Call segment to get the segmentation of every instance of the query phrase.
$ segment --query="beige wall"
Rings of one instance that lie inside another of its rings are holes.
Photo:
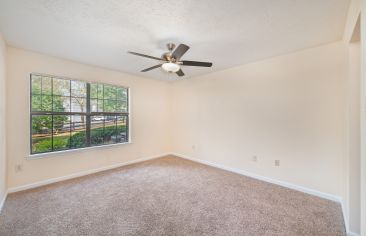
[[[235,168],[342,197],[345,197],[345,165],[346,147],[345,143],[346,125],[346,48],[344,43],[339,42],[262,61],[190,79],[180,81],[172,84],[172,111],[173,151],[179,154]],[[277,159],[281,161],[280,167],[275,167],[273,162]],[[258,162],[252,162],[252,156],[257,156]]]
[[[363,110],[361,103],[362,99],[361,90],[363,90],[363,86],[361,86],[361,49],[360,36],[362,29],[360,26],[361,0],[351,0],[348,13],[343,37],[343,41],[348,45],[348,101],[347,99],[348,105],[347,140],[348,156],[345,164],[346,168],[346,197],[344,200],[346,224],[349,231],[356,235],[360,233],[361,195],[360,197],[361,179],[361,150],[364,145],[361,145],[361,123],[363,123],[362,114],[361,110]]]
[[[361,37],[361,60],[360,64],[361,68],[361,235],[366,236],[366,0],[361,0],[361,7],[360,5],[361,13],[361,33],[360,31]]]
[[[356,78],[357,64],[351,62],[358,59],[356,53],[347,54],[346,43],[338,42],[234,68],[198,77],[171,83],[142,78],[113,71],[77,63],[10,47],[7,51],[8,65],[7,100],[7,109],[8,187],[13,187],[87,170],[98,168],[150,156],[173,152],[239,169],[345,198],[350,208],[350,227],[357,229],[357,206],[353,200],[356,195],[351,193],[357,184],[353,179],[357,177],[357,173],[352,171],[357,165],[357,160],[350,157],[357,156],[357,115],[357,92],[349,96],[358,85],[356,80],[348,81],[348,77]],[[131,87],[132,144],[81,150],[60,154],[50,154],[48,158],[28,160],[29,153],[29,76],[30,72],[35,72],[62,76],[89,81],[99,81]],[[275,167],[273,162],[277,159],[281,161],[280,167]],[[22,165],[22,171],[16,171],[15,165]],[[252,156],[257,156],[258,162],[252,162]],[[348,51],[357,52],[357,45]],[[350,142],[347,150],[347,137]],[[355,67],[349,68],[347,63]]]
[[[6,118],[5,114],[6,106],[6,50],[7,52],[5,42],[0,33],[0,205],[6,193],[7,184],[6,181],[6,125]]]
[[[163,154],[169,151],[168,138],[169,131],[168,88],[169,84],[165,82],[141,78],[113,71],[85,65],[35,53],[15,48],[8,47],[8,79],[7,88],[8,94],[7,121],[8,173],[8,184],[9,188],[83,171],[125,162],[139,158]],[[29,76],[31,72],[62,76],[89,81],[98,81],[131,87],[131,136],[132,143],[108,147],[80,150],[59,154],[50,154],[48,158],[28,160],[30,147],[29,138],[30,133],[29,126]],[[15,165],[22,165],[22,171],[16,171]]]
[[[349,230],[355,233],[360,233],[360,189],[361,185],[360,170],[360,153],[361,149],[360,142],[361,133],[360,120],[360,51],[360,42],[355,43],[350,43],[348,51],[348,136],[348,148],[347,171],[348,203],[347,203],[349,211]]]

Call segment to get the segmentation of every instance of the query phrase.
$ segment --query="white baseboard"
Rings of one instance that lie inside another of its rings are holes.
[[[213,163],[203,160],[176,153],[172,153],[172,155],[179,157],[199,163],[228,171],[239,174],[249,177],[281,186],[302,192],[319,197],[329,200],[337,202],[341,205],[343,217],[347,234],[350,236],[359,236],[357,233],[349,232],[348,219],[345,213],[345,208],[342,197],[326,193],[308,188],[294,184],[279,180],[259,175],[245,171],[240,169],[229,167],[219,164]]]
[[[176,153],[165,153],[161,154],[142,158],[130,161],[116,164],[99,168],[83,171],[64,176],[49,179],[33,183],[10,188],[8,189],[8,193],[12,193],[42,186],[50,184],[83,176],[103,171],[120,167],[149,160],[161,157],[163,156],[172,155],[186,159],[203,164],[226,170],[232,172],[236,173],[250,177],[267,182],[275,184],[292,189],[320,197],[330,200],[338,202],[342,204],[342,199],[341,197],[325,193],[315,190],[304,187],[294,184],[286,182],[263,176],[255,174],[242,170],[235,168],[229,167],[190,157]]]
[[[350,235],[351,232],[349,232],[349,223],[348,214],[346,212],[346,208],[344,200],[343,202],[342,200],[341,205],[342,213],[345,226],[347,234],[348,235]]]
[[[64,176],[49,179],[29,184],[13,187],[9,188],[8,190],[8,194],[30,189],[31,189],[58,182],[71,179],[88,175],[103,171],[112,169],[120,167],[137,163],[162,157],[171,154],[169,153],[164,153],[162,154],[141,158],[134,160],[130,161],[116,164],[99,168],[83,171]]]
[[[0,206],[0,214],[2,210],[8,194],[8,192],[5,192],[4,197],[3,195],[3,199],[1,199]]]
[[[181,154],[175,153],[170,154],[179,157],[196,162],[214,167],[232,172],[260,180],[267,182],[285,187],[292,189],[309,194],[330,200],[337,202],[341,204],[343,199],[339,196],[334,195],[322,192],[294,184],[279,180],[259,175],[239,169],[225,166],[220,164],[213,163],[203,160],[190,157]]]
[[[334,195],[322,192],[290,183],[283,181],[259,175],[245,171],[240,169],[229,167],[220,164],[212,163],[207,161],[186,156],[181,154],[175,153],[163,153],[155,156],[145,157],[130,161],[116,164],[99,168],[83,171],[64,176],[58,177],[37,182],[25,185],[9,188],[3,199],[1,200],[0,205],[0,213],[8,193],[12,193],[35,188],[54,183],[88,175],[103,171],[112,169],[153,159],[169,155],[173,155],[179,157],[199,163],[214,167],[228,171],[246,176],[267,182],[302,192],[337,202],[341,204],[346,227],[349,236],[358,236],[360,235],[352,232],[348,232],[348,225],[347,220],[345,216],[345,210],[343,202],[341,197]]]
[[[361,235],[353,232],[348,232],[348,236],[359,236]]]

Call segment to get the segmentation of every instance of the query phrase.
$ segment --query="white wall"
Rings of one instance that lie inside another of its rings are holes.
[[[0,211],[1,209],[1,205],[6,193],[7,183],[6,184],[7,179],[6,174],[6,118],[5,114],[6,106],[6,51],[7,51],[5,43],[0,33]]]
[[[345,197],[345,165],[346,147],[345,143],[346,125],[346,47],[344,43],[338,42],[306,50],[198,77],[177,82],[172,85],[172,109],[173,151],[179,154],[235,168],[342,197]],[[280,167],[275,167],[273,162],[277,159],[281,161]],[[254,155],[258,157],[258,162],[251,161]]]
[[[8,51],[7,116],[8,120],[7,124],[8,170],[8,184],[9,188],[83,171],[125,162],[143,157],[163,154],[169,151],[168,137],[169,133],[168,83],[129,75],[118,72],[72,62],[15,48],[9,47]],[[30,147],[29,138],[30,133],[29,126],[29,76],[31,72],[35,72],[72,78],[89,81],[97,81],[131,87],[131,127],[132,143],[109,147],[102,147],[95,149],[81,150],[59,154],[50,154],[48,158],[28,160]],[[22,165],[23,170],[19,172],[15,171],[15,165]]]

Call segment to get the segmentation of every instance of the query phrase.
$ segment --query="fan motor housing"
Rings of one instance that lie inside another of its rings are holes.
[[[162,58],[163,58],[168,61],[173,62],[175,62],[175,60],[172,56],[172,53],[170,52],[166,52],[168,53],[164,53],[162,56]]]

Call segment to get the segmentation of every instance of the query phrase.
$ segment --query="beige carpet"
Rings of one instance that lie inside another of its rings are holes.
[[[36,236],[51,235],[197,235],[246,235],[250,236],[279,235],[299,236],[300,235],[329,236],[345,235],[340,206],[334,202],[249,178],[175,157],[165,157],[100,173],[31,190],[9,195],[0,218],[0,235],[32,235]]]

